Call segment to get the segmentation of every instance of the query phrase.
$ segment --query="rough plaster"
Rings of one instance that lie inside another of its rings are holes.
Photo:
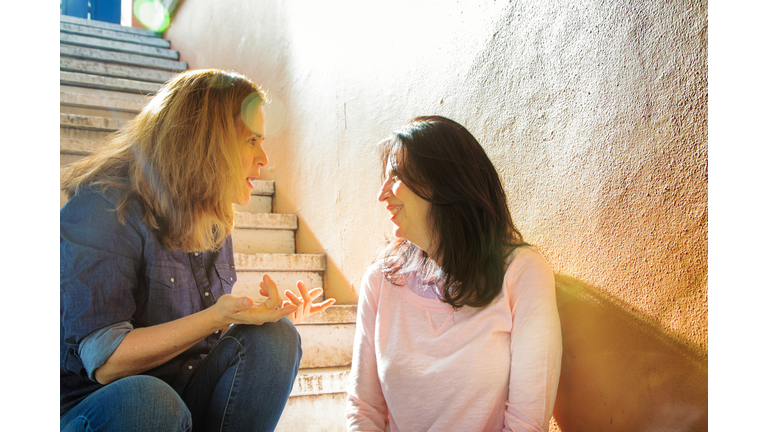
[[[375,143],[413,116],[433,113],[451,117],[468,127],[482,143],[502,176],[513,217],[528,241],[539,246],[559,278],[610,299],[615,316],[629,314],[697,353],[693,363],[706,369],[708,302],[707,121],[707,1],[454,1],[322,2],[228,0],[216,2],[185,0],[166,35],[191,68],[214,67],[240,71],[266,87],[274,99],[268,115],[266,150],[271,161],[263,176],[276,182],[275,213],[298,213],[297,252],[328,254],[326,293],[344,303],[354,303],[360,278],[390,229],[386,213],[375,198],[380,183],[378,159],[373,150]],[[583,323],[578,313],[571,316],[575,325]]]

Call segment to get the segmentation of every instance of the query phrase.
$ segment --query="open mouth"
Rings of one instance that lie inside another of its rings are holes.
[[[387,207],[387,209],[389,212],[391,216],[393,216],[395,215],[401,210],[402,206],[398,206],[396,207]]]

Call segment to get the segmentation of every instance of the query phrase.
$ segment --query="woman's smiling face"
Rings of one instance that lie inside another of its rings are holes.
[[[396,237],[408,240],[429,254],[431,246],[431,231],[429,221],[429,213],[431,204],[417,195],[392,171],[392,167],[388,166],[386,171],[387,177],[379,192],[378,201],[386,203],[386,208],[390,214],[390,221],[394,224],[393,233]]]

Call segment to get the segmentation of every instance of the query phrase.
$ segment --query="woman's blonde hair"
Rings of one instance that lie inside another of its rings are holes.
[[[187,252],[219,249],[232,230],[234,211],[231,201],[239,194],[245,179],[241,158],[241,138],[261,105],[266,102],[266,94],[256,85],[240,74],[210,69],[188,71],[178,75],[164,85],[141,112],[122,129],[109,137],[106,147],[74,164],[62,182],[62,188],[70,198],[83,185],[95,186],[101,189],[114,188],[124,191],[117,205],[118,218],[124,223],[124,210],[133,199],[138,200],[144,208],[143,222],[153,229],[162,245],[171,250],[179,249]]]

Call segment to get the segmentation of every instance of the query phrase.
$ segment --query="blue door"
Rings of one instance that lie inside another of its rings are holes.
[[[106,22],[120,24],[121,0],[61,0],[61,14],[86,19],[96,20]]]

